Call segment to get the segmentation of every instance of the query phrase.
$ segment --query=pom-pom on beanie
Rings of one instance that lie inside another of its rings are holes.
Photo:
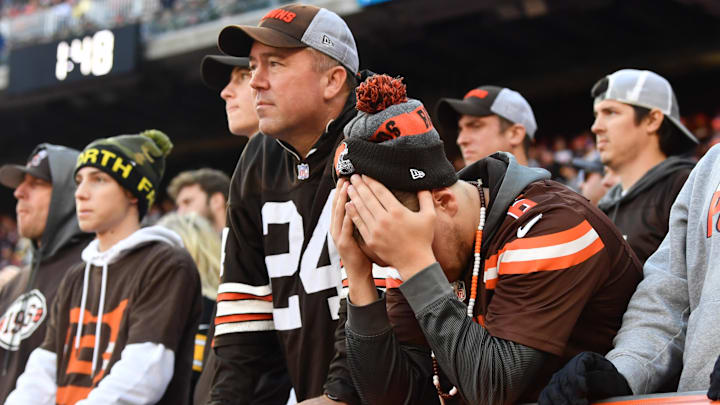
[[[123,135],[107,138],[98,139],[87,145],[78,157],[75,172],[86,166],[95,167],[107,173],[138,199],[138,208],[141,220],[153,204],[156,196],[156,190],[163,176],[165,168],[165,159],[172,149],[173,145],[167,135],[160,131],[152,129],[135,135]]]
[[[387,75],[376,75],[368,78],[356,88],[356,94],[358,114],[344,128],[345,139],[339,146],[335,154],[335,174],[340,177],[348,177],[354,174],[365,174],[379,181],[389,188],[405,191],[416,191],[447,187],[457,182],[457,175],[452,165],[446,158],[442,141],[422,103],[414,99],[407,99],[406,88],[401,78],[392,78]]]

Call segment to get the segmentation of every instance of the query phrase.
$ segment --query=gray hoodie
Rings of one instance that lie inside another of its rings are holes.
[[[74,194],[75,189],[74,180],[72,175],[79,152],[66,147],[42,143],[38,148],[42,147],[47,150],[53,188],[47,222],[39,245],[33,241],[33,259],[30,267],[24,269],[0,290],[0,325],[7,326],[6,322],[13,323],[19,312],[25,313],[29,320],[21,327],[0,328],[0,402],[4,402],[7,395],[14,388],[16,379],[23,371],[30,353],[43,342],[47,314],[60,282],[67,271],[74,264],[81,261],[80,251],[91,240],[91,236],[80,231],[76,218]]]
[[[720,350],[720,267],[713,260],[720,255],[720,220],[718,202],[720,195],[720,146],[714,146],[700,161],[690,175],[671,209],[669,231],[657,250],[644,264],[644,279],[639,285],[629,304],[622,326],[614,341],[614,349],[606,355],[626,379],[635,395],[655,392],[673,381],[680,374],[678,391],[706,390],[709,385],[709,377]]]

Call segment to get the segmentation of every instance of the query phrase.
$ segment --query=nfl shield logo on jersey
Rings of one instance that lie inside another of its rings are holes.
[[[310,171],[309,166],[307,163],[302,163],[297,165],[298,173],[298,178],[299,180],[303,180],[308,179],[310,175]]]

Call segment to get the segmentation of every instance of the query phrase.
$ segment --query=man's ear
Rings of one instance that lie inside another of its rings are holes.
[[[453,191],[449,188],[445,187],[446,188],[441,188],[432,190],[432,194],[435,207],[436,210],[444,211],[448,215],[452,217],[456,215],[459,209],[457,197]]]
[[[124,192],[127,197],[131,203],[136,204],[138,204],[138,198],[132,194],[129,190],[125,189],[123,189]]]
[[[513,148],[517,146],[522,145],[524,139],[526,135],[526,130],[524,126],[520,124],[514,124],[508,128],[507,128],[504,135],[507,137],[508,141]]]
[[[216,192],[209,198],[208,203],[209,207],[213,210],[224,210],[225,208],[225,199],[224,195],[220,192]]]
[[[347,77],[347,72],[345,68],[341,66],[335,66],[324,73],[325,88],[324,92],[324,96],[326,100],[330,100],[336,97],[340,92],[344,90]]]
[[[645,130],[648,134],[657,133],[659,130],[662,123],[665,118],[663,113],[659,109],[653,108],[643,120],[643,125],[645,126]]]

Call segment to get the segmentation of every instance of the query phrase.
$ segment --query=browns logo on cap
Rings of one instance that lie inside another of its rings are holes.
[[[347,24],[335,13],[326,9],[310,5],[298,4],[290,4],[270,11],[261,19],[257,26],[235,25],[225,27],[218,36],[218,46],[223,53],[233,56],[242,57],[249,56],[252,44],[256,41],[272,47],[283,48],[293,48],[310,47],[319,51],[338,61],[352,73],[357,74],[359,67],[359,58],[354,38]]]
[[[445,156],[443,144],[422,103],[417,100],[407,98],[405,86],[400,78],[392,78],[386,75],[376,75],[369,78],[356,89],[358,115],[344,127],[345,141],[336,149],[335,160],[335,175],[343,177],[347,177],[355,173],[367,175],[394,189],[409,191],[425,190],[450,186],[457,181],[455,170]]]

